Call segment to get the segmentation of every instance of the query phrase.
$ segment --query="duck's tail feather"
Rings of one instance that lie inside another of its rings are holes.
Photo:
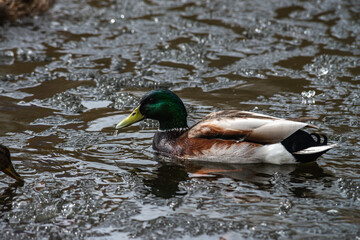
[[[282,142],[285,148],[295,157],[298,162],[307,162],[314,161],[323,154],[332,148],[336,146],[336,144],[327,145],[328,141],[326,136],[315,133],[310,134],[302,130],[299,130],[293,134]]]
[[[336,147],[338,145],[334,144],[329,145],[317,146],[307,148],[296,152],[291,153],[293,154],[298,155],[309,155],[319,153],[324,153],[332,148]]]
[[[307,162],[314,161],[323,154],[325,153],[332,148],[336,147],[336,144],[330,144],[332,145],[328,145],[311,147],[295,152],[294,152],[291,154],[295,157],[298,162]]]

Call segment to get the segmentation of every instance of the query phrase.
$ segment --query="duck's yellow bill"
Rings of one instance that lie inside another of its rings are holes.
[[[144,117],[140,112],[139,108],[141,107],[139,106],[136,108],[135,108],[131,114],[120,122],[120,123],[117,124],[116,129],[120,129],[126,127],[144,119]]]
[[[23,182],[24,182],[24,181],[20,175],[16,172],[11,163],[8,167],[3,170],[4,173],[18,181]]]

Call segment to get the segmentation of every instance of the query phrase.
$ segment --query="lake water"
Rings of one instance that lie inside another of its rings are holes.
[[[0,174],[0,226],[2,239],[285,239],[360,239],[360,153],[359,149],[360,77],[360,4],[354,0],[283,1],[235,0],[220,1],[112,0],[65,0],[59,1],[45,15],[0,25],[0,142],[10,148],[15,169],[25,178],[25,185],[16,184],[4,174]],[[310,121],[339,146],[312,163],[280,166],[267,164],[247,165],[212,164],[199,162],[181,162],[155,155],[151,147],[152,137],[157,128],[156,121],[147,121],[130,127],[114,135],[115,125],[131,112],[145,92],[158,87],[169,88],[182,98],[189,112],[189,126],[211,112],[224,109],[238,109],[287,118],[315,117]]]

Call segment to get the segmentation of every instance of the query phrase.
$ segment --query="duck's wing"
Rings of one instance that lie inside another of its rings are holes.
[[[188,131],[188,137],[193,138],[211,138],[230,139],[242,141],[247,141],[267,144],[280,142],[298,130],[305,127],[316,127],[306,123],[283,119],[256,113],[233,110],[229,110],[225,111],[215,112],[208,115],[195,125]]]

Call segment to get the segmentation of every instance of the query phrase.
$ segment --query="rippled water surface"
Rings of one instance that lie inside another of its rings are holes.
[[[360,154],[359,149],[360,75],[360,4],[356,0],[282,1],[235,0],[219,1],[151,1],[125,1],[63,0],[56,3],[46,15],[0,24],[0,142],[11,149],[14,166],[26,180],[24,185],[14,184],[10,178],[0,175],[0,226],[2,239],[225,239],[360,239]],[[114,136],[114,125],[129,113],[144,93],[158,87],[168,88],[176,92],[184,101],[189,112],[190,125],[212,111],[223,109],[241,109],[287,118],[316,117],[310,122],[320,127],[338,147],[325,154],[315,163],[282,166],[268,165],[219,165],[196,162],[182,162],[157,156],[151,148],[152,137],[157,128],[156,122],[148,121],[128,128]]]

